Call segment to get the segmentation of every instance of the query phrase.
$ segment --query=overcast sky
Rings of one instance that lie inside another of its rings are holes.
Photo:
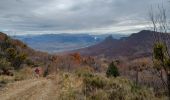
[[[93,33],[106,33],[110,32],[117,33],[125,33],[136,32],[146,28],[148,13],[151,5],[157,5],[163,1],[166,8],[168,9],[168,5],[167,0],[0,0],[0,31],[5,31],[11,33],[29,34],[30,33],[39,34],[48,32],[57,33],[61,33],[65,32],[70,33],[84,32]]]

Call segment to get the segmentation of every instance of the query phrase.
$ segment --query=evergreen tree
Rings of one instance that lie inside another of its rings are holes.
[[[119,76],[119,72],[117,67],[115,65],[113,61],[109,66],[106,73],[107,77],[111,77],[112,76],[116,77]]]

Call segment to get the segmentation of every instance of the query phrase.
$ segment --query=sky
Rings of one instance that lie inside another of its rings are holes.
[[[148,15],[149,10],[152,6],[156,6],[163,2],[165,7],[168,11],[170,7],[170,3],[166,2],[169,0],[0,0],[0,31],[5,32],[9,34],[25,34],[60,33],[93,33],[97,34],[114,33],[126,34],[127,33],[136,32],[147,28],[148,20],[149,20]]]

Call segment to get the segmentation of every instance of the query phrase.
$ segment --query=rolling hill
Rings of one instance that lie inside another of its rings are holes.
[[[37,63],[46,62],[44,61],[48,62],[47,60],[50,55],[47,53],[39,51],[37,51],[28,46],[28,45],[17,39],[15,39],[9,36],[4,33],[0,32],[0,54],[1,58],[7,58],[5,59],[9,58],[10,59],[12,54],[15,55],[16,59],[15,57],[16,60],[18,56],[21,55],[25,55],[26,57],[26,59],[23,64],[28,63],[32,63],[36,62]],[[16,62],[19,63],[21,62]]]

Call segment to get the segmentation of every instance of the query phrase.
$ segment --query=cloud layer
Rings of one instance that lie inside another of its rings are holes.
[[[156,5],[159,3],[166,1],[167,0],[0,0],[0,31],[25,32],[38,32],[42,31],[50,32],[48,31],[63,32],[86,32],[99,33],[116,32],[120,32],[124,33],[126,32],[137,31],[146,28],[146,26],[149,8],[152,5]]]

